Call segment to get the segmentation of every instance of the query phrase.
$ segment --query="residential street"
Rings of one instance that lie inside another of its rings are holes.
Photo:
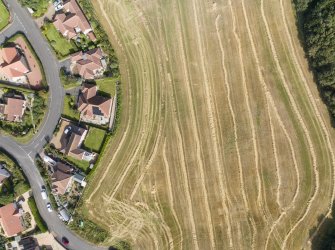
[[[50,47],[26,9],[22,8],[16,0],[10,0],[8,6],[12,15],[13,22],[4,31],[0,33],[0,44],[4,42],[6,38],[11,36],[18,32],[24,33],[28,39],[42,63],[49,88],[49,98],[48,109],[38,132],[32,140],[28,144],[22,145],[17,143],[11,139],[0,135],[0,147],[16,158],[17,162],[19,163],[28,179],[30,184],[39,210],[41,215],[47,224],[50,231],[59,241],[64,236],[68,238],[70,242],[68,249],[83,250],[105,249],[105,248],[93,246],[70,231],[58,217],[55,211],[48,213],[46,206],[47,201],[42,200],[40,191],[43,184],[43,180],[37,168],[34,164],[34,158],[37,152],[41,150],[49,138],[51,138],[54,130],[60,117],[63,103],[64,91],[60,82],[58,60],[52,52]]]

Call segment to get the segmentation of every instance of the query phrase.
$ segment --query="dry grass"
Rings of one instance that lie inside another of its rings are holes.
[[[207,1],[195,0],[149,1],[93,0],[96,10],[101,13],[101,20],[115,46],[122,64],[123,99],[122,120],[118,131],[85,193],[85,205],[91,219],[110,230],[111,237],[107,245],[119,238],[128,238],[136,249],[295,249],[308,248],[309,230],[316,225],[318,215],[328,213],[334,197],[334,136],[325,107],[320,100],[297,37],[293,9],[289,0],[248,1],[244,0]]]

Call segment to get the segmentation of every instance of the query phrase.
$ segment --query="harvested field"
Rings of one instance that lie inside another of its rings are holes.
[[[129,240],[135,249],[297,249],[309,247],[310,229],[317,225],[319,215],[329,215],[335,193],[334,184],[334,133],[326,108],[321,101],[298,39],[293,8],[290,0],[227,0],[221,1],[181,0],[137,0],[132,1],[110,0],[92,0],[104,26],[108,32],[121,61],[123,98],[121,122],[116,135],[111,142],[90,182],[85,194],[85,210],[89,218],[110,231],[109,245],[121,238]]]

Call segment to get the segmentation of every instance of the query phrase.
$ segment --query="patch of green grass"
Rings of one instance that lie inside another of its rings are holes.
[[[41,216],[37,208],[36,203],[34,197],[30,197],[28,200],[28,204],[30,208],[32,215],[33,215],[35,220],[38,227],[42,233],[46,232],[48,230],[47,226],[45,222]]]
[[[105,137],[106,132],[104,130],[93,127],[92,126],[89,130],[88,134],[84,142],[84,147],[95,152],[99,153],[103,142]]]
[[[70,54],[75,52],[79,50],[78,49],[73,42],[68,40],[62,36],[52,23],[47,23],[49,24],[46,24],[42,27],[43,33],[53,48],[58,58],[62,59]]]
[[[79,87],[81,83],[81,79],[78,77],[76,77],[67,72],[66,71],[64,68],[61,68],[60,71],[60,76],[61,82],[65,90],[71,89],[77,87]]]
[[[4,1],[0,0],[0,30],[4,29],[8,24],[9,23],[10,15],[10,14],[7,8],[3,2]]]
[[[74,106],[76,101],[74,97],[73,96],[65,95],[64,99],[63,116],[69,119],[75,120],[79,120],[80,114]]]
[[[96,83],[98,87],[100,93],[101,92],[111,96],[115,96],[116,90],[116,82],[119,81],[119,77],[109,77],[107,78],[98,79],[97,78]]]
[[[86,172],[88,169],[90,165],[90,163],[86,161],[82,160],[78,160],[72,157],[68,156],[65,157],[67,161],[81,169],[82,171]]]

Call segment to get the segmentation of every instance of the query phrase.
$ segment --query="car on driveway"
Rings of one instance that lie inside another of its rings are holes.
[[[47,203],[47,208],[49,212],[52,212],[53,211],[50,203]]]

